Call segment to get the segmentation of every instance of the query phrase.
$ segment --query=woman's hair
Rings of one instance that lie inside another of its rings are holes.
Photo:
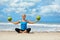
[[[26,16],[26,14],[22,14],[22,16]]]

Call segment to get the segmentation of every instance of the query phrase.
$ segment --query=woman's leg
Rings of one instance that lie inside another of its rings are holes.
[[[22,33],[21,29],[17,28],[15,28],[15,31],[19,33]]]
[[[27,29],[22,32],[24,33],[29,33],[31,30],[31,28],[27,28]]]
[[[31,28],[27,28],[27,32],[28,34],[31,30]]]
[[[24,30],[23,33],[27,33],[27,30]]]

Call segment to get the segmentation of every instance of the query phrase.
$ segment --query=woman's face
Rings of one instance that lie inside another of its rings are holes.
[[[26,15],[24,13],[22,16],[22,19],[25,19],[26,17]]]

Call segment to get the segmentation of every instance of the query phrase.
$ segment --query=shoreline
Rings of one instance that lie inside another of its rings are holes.
[[[49,32],[47,31],[38,31],[40,32],[36,31],[33,31],[34,32],[40,33],[41,32]],[[15,31],[0,31],[1,32],[17,32]],[[60,32],[60,31],[48,31],[51,32]],[[31,31],[31,32],[32,32],[32,31]]]

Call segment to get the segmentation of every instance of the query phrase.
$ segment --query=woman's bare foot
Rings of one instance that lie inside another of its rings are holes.
[[[20,33],[28,33],[26,29],[25,31],[20,31]]]
[[[25,31],[22,32],[24,33],[28,33],[26,29]]]
[[[20,33],[23,33],[23,31],[20,31]]]

